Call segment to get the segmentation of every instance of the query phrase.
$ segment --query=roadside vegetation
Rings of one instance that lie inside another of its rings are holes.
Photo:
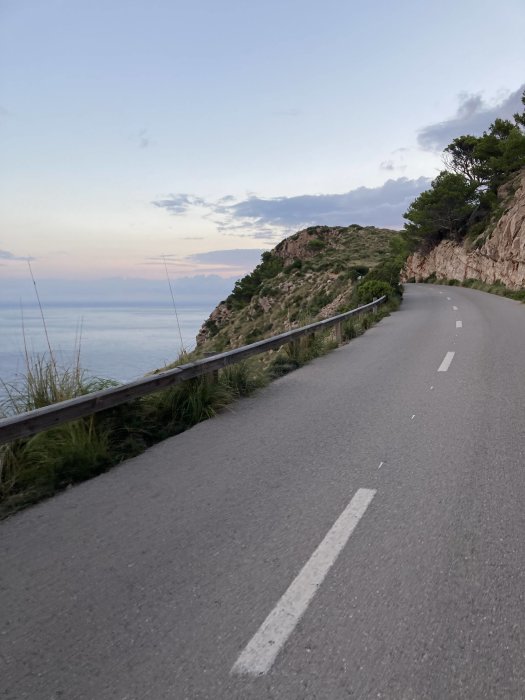
[[[478,290],[519,301],[525,304],[525,289],[515,290],[510,289],[500,282],[489,284],[474,278],[469,278],[461,281],[454,279],[437,278],[434,274],[421,281],[423,283],[453,286],[459,286]],[[407,281],[410,282],[416,281],[412,279]]]
[[[124,460],[137,455],[153,444],[183,431],[201,421],[211,417],[240,397],[248,396],[274,379],[282,376],[337,347],[331,331],[325,331],[302,339],[298,342],[244,361],[221,370],[217,381],[210,375],[187,381],[173,387],[80,420],[74,421],[0,447],[0,517],[4,517],[70,486],[104,472]],[[6,417],[105,388],[114,384],[87,376],[81,369],[79,355],[72,367],[59,367],[50,356],[26,357],[26,372],[14,385],[4,385],[5,398],[0,406],[0,417]],[[399,306],[401,296],[394,294],[374,313],[366,314],[343,324],[343,343],[354,338]],[[370,280],[378,285],[368,285],[361,295],[363,304],[384,289],[380,280]],[[200,353],[182,353],[173,367],[197,358]]]

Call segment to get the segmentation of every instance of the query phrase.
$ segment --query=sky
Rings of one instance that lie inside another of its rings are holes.
[[[131,280],[163,280],[167,270],[179,286],[217,286],[217,276],[230,282],[255,266],[261,253],[301,227],[315,224],[402,227],[404,210],[442,168],[441,151],[454,136],[482,132],[496,116],[511,116],[519,107],[525,84],[525,3],[521,0],[442,0],[438,3],[418,0],[267,0],[253,3],[246,0],[0,0],[0,295],[28,282],[28,257],[37,280],[55,281],[61,295],[75,284],[127,290]]]

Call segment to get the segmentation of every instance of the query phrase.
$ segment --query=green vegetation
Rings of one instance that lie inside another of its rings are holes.
[[[404,216],[407,220],[404,233],[405,241],[412,250],[419,249],[425,253],[446,238],[460,243],[467,237],[475,241],[491,222],[501,214],[502,199],[510,191],[502,192],[502,185],[507,184],[525,165],[525,112],[514,115],[514,120],[496,119],[480,137],[468,135],[457,137],[444,151],[444,161],[446,169],[437,176],[430,189],[424,192],[413,202]],[[525,107],[525,91],[521,100]]]
[[[387,283],[388,287],[375,285],[376,291],[383,289],[389,295],[400,295],[399,272],[408,254],[408,244],[396,231],[353,225],[348,227],[314,226],[299,232],[279,243],[273,251],[264,253],[261,263],[254,271],[236,283],[234,290],[224,303],[224,308],[219,317],[210,318],[204,325],[205,339],[200,343],[203,350],[220,351],[250,343],[356,307],[368,294],[369,285],[359,294],[357,290],[361,285],[374,281]],[[370,300],[382,294],[371,294]]]
[[[165,390],[97,414],[89,418],[71,422],[40,433],[28,439],[21,439],[0,447],[0,517],[42,499],[70,485],[101,473],[125,459],[136,455],[152,444],[176,434],[209,417],[237,398],[248,395],[268,381],[257,362],[249,360],[230,367],[221,372],[218,383],[208,377],[202,377],[187,381]],[[0,417],[5,417],[74,397],[108,386],[108,382],[95,379],[86,379],[77,362],[73,368],[58,368],[53,361],[41,356],[32,360],[26,356],[29,363],[22,381],[6,387],[7,397],[0,406]],[[189,357],[183,353],[176,364],[187,362]],[[67,391],[57,391],[61,387]]]
[[[283,261],[268,251],[262,253],[262,261],[252,272],[236,282],[232,293],[227,297],[226,302],[227,308],[240,309],[246,306],[255,294],[259,292],[261,286],[266,280],[274,277],[280,272],[283,267]]]
[[[222,369],[216,382],[211,375],[192,379],[165,390],[80,420],[74,421],[0,447],[0,518],[69,486],[97,475],[128,458],[135,456],[154,443],[181,432],[201,421],[211,417],[234,400],[248,395],[277,377],[281,376],[326,353],[337,346],[331,332],[326,331],[302,339],[298,342]],[[48,358],[41,356],[32,360],[26,355],[27,367],[23,381],[14,386],[5,387],[9,394],[0,407],[0,417],[13,415],[108,386],[107,382],[86,377],[80,368],[78,355],[74,367],[60,369]],[[343,339],[349,341],[399,306],[399,300],[395,298],[375,312],[344,323]],[[173,366],[185,363],[196,357],[183,353]]]
[[[426,283],[441,284],[451,286],[460,286],[494,294],[519,301],[525,303],[525,290],[511,290],[502,283],[498,282],[491,284],[485,283],[478,279],[469,278],[462,281],[451,279],[437,279],[434,275],[422,281]]]

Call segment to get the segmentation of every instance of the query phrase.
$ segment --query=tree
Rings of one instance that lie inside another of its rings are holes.
[[[524,110],[522,114],[518,113],[514,114],[514,118],[515,122],[518,127],[525,128],[525,109]],[[525,108],[525,89],[524,91],[521,100],[524,107]]]
[[[471,183],[481,184],[483,179],[482,170],[483,163],[477,155],[476,151],[480,140],[476,137],[467,135],[456,138],[445,148],[443,160],[447,169],[456,174],[464,176]]]
[[[423,247],[428,250],[446,237],[460,242],[470,228],[473,232],[486,225],[498,205],[498,191],[501,185],[508,181],[516,172],[525,167],[525,109],[523,114],[515,113],[513,121],[497,118],[481,136],[464,135],[456,138],[444,151],[443,158],[446,168],[433,182],[431,188],[419,196],[404,215],[407,220],[403,236],[411,248]],[[521,99],[525,108],[525,90]]]
[[[414,244],[423,243],[425,248],[431,248],[445,238],[461,239],[464,233],[467,222],[476,205],[476,183],[469,182],[463,175],[442,171],[432,183],[431,188],[417,197],[403,216],[409,221],[405,226],[406,237]]]

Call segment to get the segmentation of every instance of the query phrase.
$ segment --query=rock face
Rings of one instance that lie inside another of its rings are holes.
[[[228,322],[232,312],[227,306],[224,301],[219,303],[217,307],[212,312],[207,320],[200,329],[196,337],[196,343],[199,345],[205,342],[214,328],[220,327]]]
[[[500,191],[500,197],[506,207],[504,212],[481,247],[473,250],[449,241],[443,241],[428,254],[413,253],[408,259],[402,275],[403,282],[412,279],[422,281],[434,274],[439,279],[453,279],[461,281],[468,279],[477,279],[489,284],[500,282],[510,289],[517,290],[525,287],[525,170],[518,177]]]

